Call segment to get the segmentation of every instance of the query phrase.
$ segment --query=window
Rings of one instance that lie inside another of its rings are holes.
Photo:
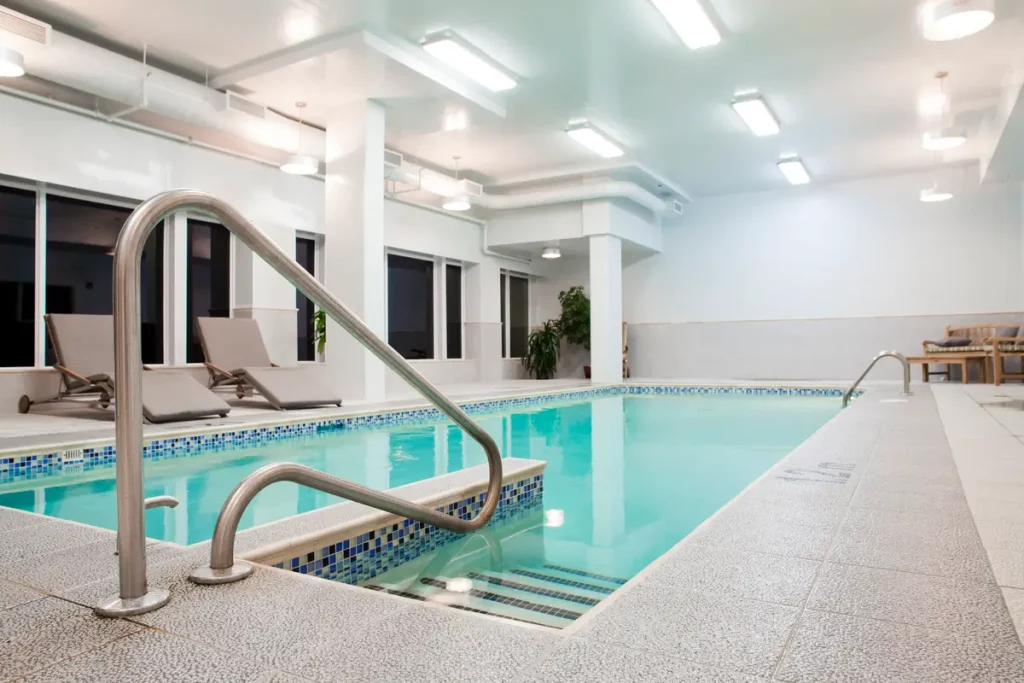
[[[35,363],[35,248],[36,192],[0,186],[0,324],[4,331],[4,351],[0,356],[0,367],[32,367]]]
[[[316,354],[314,340],[314,326],[313,321],[314,307],[313,302],[300,292],[296,290],[297,324],[297,349],[299,361],[316,361]],[[296,237],[296,261],[309,273],[315,276],[316,246],[316,242],[314,238]]]
[[[188,230],[187,291],[187,363],[204,362],[204,356],[195,323],[197,317],[230,317],[230,232],[220,224],[191,219],[187,221]]]
[[[446,359],[461,359],[463,343],[462,311],[462,266],[448,263],[445,267],[445,302],[446,330]]]
[[[393,254],[387,254],[388,309],[388,343],[406,359],[429,359],[434,357],[434,262]]]
[[[528,278],[508,273],[501,273],[501,317],[503,338],[502,343],[502,355],[506,358],[521,358],[525,356],[528,333]]]
[[[46,311],[50,313],[113,314],[113,249],[121,229],[131,212],[129,208],[113,206],[46,193]],[[141,264],[141,285],[140,290],[142,322],[141,333],[143,363],[163,363],[163,287],[164,245],[162,223],[153,230],[144,247]],[[48,365],[56,361],[48,341],[46,359]]]

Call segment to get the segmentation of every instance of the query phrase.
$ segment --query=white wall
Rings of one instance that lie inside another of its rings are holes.
[[[938,176],[957,189],[955,200],[936,204],[920,203],[917,193],[936,179],[932,174],[905,175],[695,201],[680,224],[665,227],[663,253],[627,266],[624,272],[624,315],[630,326],[630,356],[636,376],[846,378],[856,374],[879,348],[893,346],[909,354],[919,354],[921,339],[942,335],[943,325],[969,319],[1018,319],[1024,304],[1022,290],[1021,187],[1017,184],[978,185],[975,176],[956,169]],[[895,369],[879,369],[882,375],[895,376]]]

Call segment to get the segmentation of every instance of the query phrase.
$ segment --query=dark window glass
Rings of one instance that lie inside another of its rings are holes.
[[[506,324],[506,307],[507,301],[506,297],[507,287],[507,276],[503,272],[500,277],[500,311],[501,333],[502,357],[507,359],[508,355],[507,351]]]
[[[314,306],[311,300],[300,292],[296,291],[297,321],[297,352],[299,361],[316,361],[314,338],[314,326],[313,322]],[[309,274],[315,274],[315,263],[316,245],[315,240],[301,237],[296,237],[296,260]]]
[[[46,198],[46,308],[48,313],[113,314],[113,252],[120,230],[131,213],[129,209],[48,194]],[[163,363],[163,290],[164,244],[162,222],[153,231],[147,241],[142,254],[140,295],[142,324],[141,328],[142,358],[143,363]],[[55,362],[52,347],[47,343],[47,364]]]
[[[190,219],[187,223],[188,229],[187,302],[187,363],[197,363],[205,360],[195,323],[197,317],[230,317],[230,232],[220,224]]]
[[[509,295],[509,308],[510,330],[509,349],[511,358],[521,358],[525,355],[528,332],[528,279],[509,275],[508,291]]]
[[[447,358],[452,359],[462,358],[462,267],[448,264],[446,268],[446,345]]]
[[[4,336],[3,353],[0,353],[0,367],[31,367],[35,364],[34,347],[35,220],[36,196],[34,192],[4,187],[0,187],[0,323]]]
[[[390,254],[387,259],[388,273],[388,343],[406,359],[429,359],[434,357],[433,262]]]

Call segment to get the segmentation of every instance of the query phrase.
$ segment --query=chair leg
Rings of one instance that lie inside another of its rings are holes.
[[[1003,380],[1003,375],[1002,358],[997,352],[993,357],[993,363],[994,385],[998,386],[1002,384]]]
[[[961,363],[961,370],[962,376],[961,380],[963,384],[969,384],[969,363],[967,359],[964,359]]]

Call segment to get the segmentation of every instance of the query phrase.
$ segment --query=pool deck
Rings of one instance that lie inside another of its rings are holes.
[[[128,620],[100,620],[89,609],[99,598],[117,591],[113,532],[0,508],[0,680],[37,681],[340,681],[684,681],[688,682],[831,681],[962,683],[966,681],[1024,681],[1024,652],[1012,619],[1024,630],[1024,406],[1022,386],[919,385],[904,402],[895,389],[880,386],[861,397],[680,543],[568,629],[555,631],[447,609],[269,568],[240,583],[216,587],[194,586],[185,577],[206,558],[207,544],[187,548],[160,542],[149,546],[150,584],[170,589],[172,602],[162,610]]]

